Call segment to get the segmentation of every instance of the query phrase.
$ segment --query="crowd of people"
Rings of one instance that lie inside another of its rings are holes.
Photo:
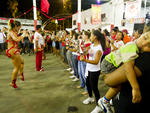
[[[45,52],[48,52],[57,56],[59,56],[66,65],[68,65],[68,69],[65,69],[72,74],[69,78],[73,79],[72,82],[80,81],[78,88],[82,88],[86,90],[81,94],[90,96],[82,102],[86,105],[95,102],[97,106],[90,113],[98,113],[102,112],[109,113],[113,113],[113,111],[110,102],[113,98],[113,103],[116,113],[133,113],[132,110],[136,110],[138,111],[134,113],[141,113],[140,110],[137,110],[135,106],[145,106],[145,95],[148,97],[145,90],[147,86],[147,82],[142,81],[147,78],[150,69],[146,64],[150,61],[147,61],[150,56],[150,32],[148,32],[150,29],[146,26],[143,33],[143,29],[139,29],[134,31],[132,35],[129,36],[127,28],[120,31],[118,27],[114,27],[110,32],[106,29],[102,30],[102,29],[85,30],[78,32],[74,30],[69,31],[65,30],[61,31],[43,31],[40,25],[36,25],[36,31],[20,30],[21,26],[21,23],[15,20],[10,20],[8,24],[9,28],[3,28],[0,32],[0,50],[3,55],[6,49],[6,55],[11,58],[14,65],[14,68],[12,74],[12,81],[10,85],[14,88],[19,88],[16,84],[17,77],[19,76],[21,80],[25,81],[23,68],[24,66],[24,62],[21,54],[36,55],[36,65],[35,67],[36,71],[44,71],[44,67],[42,67],[42,60],[46,59],[46,55]],[[110,87],[106,93],[104,97],[101,97],[98,86],[99,80],[99,76],[103,75],[104,83]],[[122,105],[123,104],[122,100],[125,100],[126,97],[130,97],[124,101],[128,104]],[[134,109],[130,110],[131,106],[134,106]],[[127,89],[129,94],[123,94],[126,93]]]

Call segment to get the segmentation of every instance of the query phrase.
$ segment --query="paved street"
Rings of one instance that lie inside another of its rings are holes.
[[[25,61],[25,72],[24,70],[25,78],[25,82],[22,82],[22,81],[18,79],[17,84],[19,87],[19,89],[14,89],[9,86],[11,74],[13,67],[11,61],[11,60],[6,57],[1,55],[0,58],[0,113],[67,113],[68,111],[68,107],[72,106],[77,108],[77,111],[71,113],[89,113],[94,109],[95,105],[96,104],[87,105],[83,105],[82,102],[88,96],[84,96],[80,94],[85,90],[81,89],[78,89],[75,87],[79,85],[79,82],[72,82],[70,78],[69,77],[69,72],[63,70],[67,68],[68,67],[64,64],[63,64],[59,57],[54,56],[50,54],[47,54],[47,60],[43,61],[43,66],[45,67],[45,71],[43,72],[36,72],[34,66],[35,66],[34,62],[35,58],[35,56],[29,56],[25,55],[23,56]],[[99,88],[100,90],[102,96],[107,88],[103,86],[103,84],[101,80],[99,84]]]

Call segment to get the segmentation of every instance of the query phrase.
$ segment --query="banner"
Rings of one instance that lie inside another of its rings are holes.
[[[129,18],[131,19],[122,20],[123,23],[128,24],[133,24],[137,23],[142,24],[140,23],[145,23],[145,18]]]
[[[141,8],[141,0],[136,0],[138,1],[129,2],[131,1],[127,2],[126,3],[125,17],[127,19],[131,18],[135,18],[139,17],[140,12]]]
[[[100,5],[91,4],[93,5],[91,5],[92,9],[92,24],[100,24],[101,22],[101,9]]]
[[[44,12],[48,14],[50,5],[48,1],[49,0],[41,0],[41,10]]]

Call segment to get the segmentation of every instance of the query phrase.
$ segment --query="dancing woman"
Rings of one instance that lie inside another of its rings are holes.
[[[12,82],[11,80],[10,86],[12,86],[14,88],[18,88],[18,86],[16,84],[17,76],[20,75],[20,78],[23,82],[24,80],[23,70],[24,68],[24,63],[23,59],[20,54],[20,50],[18,48],[18,42],[22,40],[24,37],[23,35],[26,35],[23,33],[22,36],[18,36],[18,33],[21,27],[21,23],[18,21],[14,20],[10,20],[8,23],[9,29],[7,37],[8,49],[6,51],[6,55],[10,58],[12,59],[12,64],[13,62],[14,67],[11,78]]]

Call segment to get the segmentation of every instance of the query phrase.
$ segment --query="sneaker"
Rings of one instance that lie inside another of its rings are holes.
[[[104,112],[105,113],[113,113],[113,111],[112,110],[109,102],[105,102],[104,99],[105,98],[101,98],[98,100],[98,104],[100,107],[102,112],[103,110]]]
[[[111,98],[110,103],[110,105],[113,106],[113,102]]]
[[[40,72],[44,71],[44,68],[42,68],[39,70]]]
[[[69,68],[65,70],[70,71],[73,69]]]
[[[70,74],[74,74],[74,71],[71,71]]]
[[[97,105],[91,113],[100,113],[101,112],[101,108],[98,106]]]
[[[77,77],[75,75],[73,75],[71,76],[68,77],[72,79],[75,78]]]
[[[72,80],[73,82],[80,81],[78,80],[80,79],[76,78]]]
[[[86,105],[94,102],[95,101],[94,98],[89,97],[83,101],[83,104],[87,104]]]

